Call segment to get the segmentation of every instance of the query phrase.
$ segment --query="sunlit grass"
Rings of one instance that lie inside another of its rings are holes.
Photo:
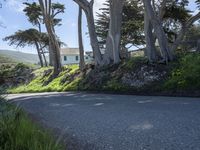
[[[71,76],[77,72],[79,68],[78,65],[69,65],[63,67],[63,71],[58,75],[58,77],[49,82],[47,85],[44,85],[44,83],[48,81],[51,75],[51,74],[47,76],[43,76],[44,72],[50,69],[52,69],[52,67],[47,67],[38,69],[33,72],[35,75],[35,77],[30,83],[16,87],[8,89],[7,92],[10,93],[27,93],[46,92],[59,91],[57,92],[73,90],[77,89],[76,85],[79,80],[79,78],[75,79],[72,81],[68,83],[63,83],[61,82],[67,73],[68,74]]]

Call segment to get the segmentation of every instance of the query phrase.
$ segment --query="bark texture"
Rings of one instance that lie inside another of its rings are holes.
[[[122,14],[124,2],[124,0],[110,0],[110,17],[109,30],[107,38],[106,46],[106,50],[105,54],[104,63],[110,63],[112,60],[114,64],[116,64],[120,62],[120,50],[121,32],[122,18]]]
[[[145,9],[144,18],[144,30],[145,34],[146,46],[145,53],[150,63],[156,62],[157,60],[156,50],[155,43],[155,38],[153,34],[153,30],[152,25],[148,17],[147,12]]]
[[[197,50],[195,51],[200,52],[200,38],[197,42]]]
[[[82,9],[79,5],[78,23],[78,36],[79,46],[80,60],[79,66],[81,71],[83,71],[85,67],[84,54],[84,50],[82,38]]]
[[[102,56],[100,50],[98,41],[95,27],[93,12],[93,8],[94,0],[92,0],[89,2],[86,0],[72,0],[75,2],[81,7],[84,11],[86,15],[88,26],[89,33],[91,46],[93,51],[95,63],[96,66],[97,64],[97,66],[102,64]]]
[[[39,0],[40,5],[44,19],[44,21],[49,37],[49,41],[51,41],[52,46],[50,50],[52,53],[53,62],[54,70],[54,75],[58,75],[61,70],[60,53],[60,49],[58,41],[57,42],[55,31],[54,33],[53,25],[51,17],[51,0]]]
[[[187,20],[185,24],[183,26],[180,32],[179,33],[177,38],[173,44],[171,49],[174,50],[176,50],[180,44],[188,30],[194,22],[195,22],[200,19],[200,11],[199,13],[194,16],[193,16]]]
[[[168,44],[167,36],[166,36],[162,26],[162,23],[159,16],[158,17],[153,9],[151,2],[151,0],[143,0],[145,9],[145,13],[146,13],[148,18],[151,22],[153,28],[156,36],[158,40],[159,45],[161,53],[161,55],[163,59],[162,61],[168,63],[166,62],[171,61],[175,58],[174,57],[173,53],[169,47],[169,42]]]
[[[44,67],[44,65],[42,57],[40,50],[39,43],[38,45],[37,41],[35,41],[35,45],[37,50],[38,56],[40,63],[41,67]]]

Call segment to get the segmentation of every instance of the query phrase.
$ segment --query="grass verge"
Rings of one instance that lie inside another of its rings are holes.
[[[64,150],[63,146],[58,141],[57,142],[49,132],[45,131],[40,127],[32,122],[24,112],[20,109],[9,104],[5,102],[3,98],[0,98],[0,150],[60,150]]]

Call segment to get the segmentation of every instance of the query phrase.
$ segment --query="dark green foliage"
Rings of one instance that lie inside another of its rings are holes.
[[[177,90],[199,90],[200,88],[200,64],[200,54],[196,53],[192,54],[189,54],[185,56],[182,58],[181,59],[177,68],[172,71],[170,78],[166,81],[165,86],[166,89]]]
[[[143,32],[143,16],[142,7],[138,6],[138,1],[136,0],[131,0],[133,1],[127,0],[126,1],[123,9],[122,24],[122,28],[121,33],[122,31],[122,36],[121,43],[123,47],[127,46],[128,43],[130,45],[128,46],[139,45],[144,44],[144,35],[142,34]],[[104,5],[107,7],[102,9],[101,8],[102,12],[97,14],[98,18],[96,21],[96,29],[99,40],[100,46],[103,48],[105,48],[107,33],[108,35],[109,23],[109,1],[106,1],[106,3]]]
[[[20,30],[16,32],[15,33],[15,34],[8,36],[3,39],[5,41],[9,41],[9,45],[16,45],[18,47],[32,46],[34,45],[35,47],[35,43],[38,42],[44,46],[47,46],[49,42],[49,39],[47,34],[46,33],[42,33],[35,29],[29,29],[27,30],[23,30],[25,31]]]
[[[40,6],[36,3],[35,2],[31,3],[24,2],[26,3],[24,3],[26,6],[24,10],[23,10],[28,18],[28,19],[34,26],[38,26],[39,28],[40,31],[41,29],[41,24],[43,24],[43,18]],[[51,17],[53,21],[55,27],[56,26],[60,26],[61,24],[62,19],[58,18],[56,18],[57,15],[61,13],[64,13],[65,9],[65,6],[63,4],[57,3],[52,3],[51,8],[52,6],[52,10]]]
[[[34,26],[38,26],[40,29],[40,25],[43,20],[40,6],[34,2],[32,4],[30,3],[24,2],[26,3],[22,3],[27,7],[23,8],[25,9],[23,10],[28,18],[29,22],[31,22]]]
[[[167,34],[169,42],[172,43],[173,43],[177,36],[182,26],[184,26],[185,22],[191,17],[191,11],[186,8],[187,5],[188,7],[188,0],[184,0],[176,1],[178,0],[174,0],[172,1],[168,1],[166,7],[165,13],[163,17],[163,24],[164,30]]]
[[[128,70],[133,70],[137,67],[139,67],[143,65],[148,63],[148,59],[144,57],[140,56],[142,57],[135,57],[128,60],[124,63],[123,67]]]
[[[195,1],[198,6],[199,10],[200,8],[200,0],[197,0]]]
[[[185,36],[185,37],[182,43],[181,47],[182,47],[184,51],[191,50],[192,48],[196,49],[197,47],[197,43],[200,38],[200,26],[199,24],[197,25],[193,25],[189,30]]]
[[[18,83],[23,83],[28,79],[25,79],[25,77],[29,77],[28,81],[29,80],[31,80],[31,76],[30,74],[32,70],[30,67],[22,63],[19,63],[15,65],[13,64],[4,64],[0,66],[0,86],[8,86],[8,84],[14,86],[14,85],[18,85]]]

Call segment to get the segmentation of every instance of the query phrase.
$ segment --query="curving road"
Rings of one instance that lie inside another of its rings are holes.
[[[200,150],[200,98],[163,97],[115,95],[98,94],[76,93],[70,92],[68,93],[54,93],[32,94],[10,95],[9,94],[8,99],[24,108],[28,112],[38,121],[47,127],[54,130],[57,135],[64,138],[67,145],[67,150],[148,150]]]

